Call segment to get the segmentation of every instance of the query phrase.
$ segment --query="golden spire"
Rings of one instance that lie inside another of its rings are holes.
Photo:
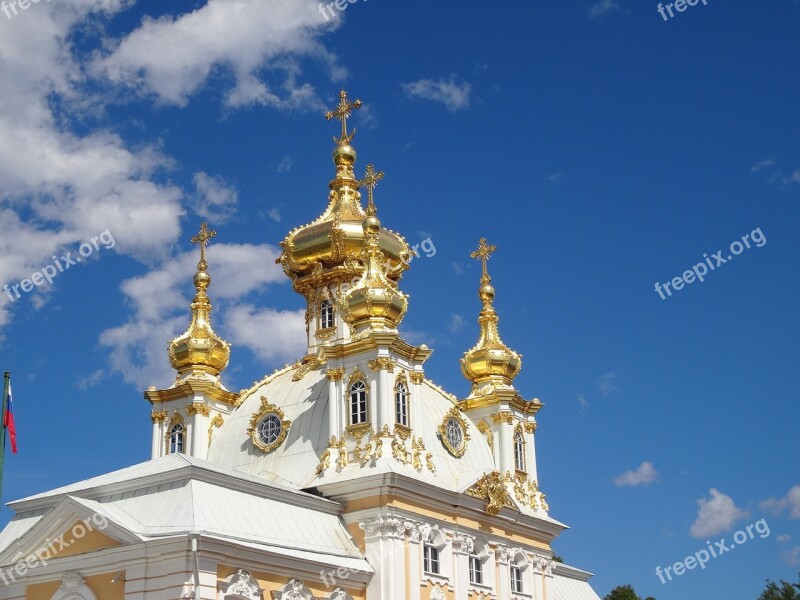
[[[340,90],[340,100],[339,104],[334,110],[326,112],[325,117],[328,121],[334,118],[339,118],[341,122],[341,138],[334,137],[334,142],[341,146],[348,145],[356,133],[355,127],[349,135],[347,132],[347,118],[349,118],[353,110],[358,109],[362,106],[362,101],[358,99],[351,103],[347,103],[347,92],[344,90]]]
[[[483,303],[478,321],[481,329],[479,341],[472,349],[466,352],[461,360],[461,366],[464,376],[473,382],[473,387],[486,383],[504,386],[511,386],[513,380],[521,369],[521,356],[506,346],[501,340],[498,329],[499,318],[493,306],[495,289],[491,284],[491,278],[488,272],[487,263],[496,246],[487,244],[486,238],[481,238],[478,248],[470,257],[481,261],[482,267],[481,285],[479,289],[479,296]]]
[[[358,283],[345,294],[343,302],[343,316],[350,326],[359,333],[365,330],[363,326],[368,324],[368,329],[373,331],[386,330],[396,330],[405,315],[408,304],[407,297],[397,289],[397,284],[387,277],[385,256],[379,245],[381,226],[379,219],[373,213],[366,216],[361,224],[365,237],[365,245],[361,255],[364,266],[362,275]],[[372,189],[377,181],[383,177],[383,173],[375,174],[374,169],[368,169],[367,179],[371,179],[370,188],[370,203],[374,210],[372,200]]]
[[[216,232],[208,229],[207,224],[203,221],[199,233],[191,238],[191,242],[200,246],[200,260],[197,266],[197,271],[193,279],[196,290],[196,294],[190,306],[192,317],[188,330],[169,344],[169,357],[171,364],[178,372],[181,378],[188,375],[201,376],[206,373],[216,377],[227,366],[230,356],[230,345],[217,336],[212,329],[210,316],[212,307],[206,292],[211,282],[211,278],[207,271],[206,248],[211,239],[216,236]]]
[[[377,211],[374,202],[374,190],[378,182],[383,179],[385,174],[380,171],[375,172],[374,165],[370,163],[367,165],[365,175],[363,179],[357,181],[359,189],[366,186],[368,190],[368,206],[366,210],[366,215],[371,216],[376,215]]]

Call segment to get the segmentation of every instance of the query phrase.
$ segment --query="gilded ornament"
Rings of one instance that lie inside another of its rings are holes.
[[[513,508],[513,503],[505,484],[502,476],[498,471],[493,471],[480,479],[471,487],[466,492],[467,495],[487,501],[486,512],[491,515],[497,515],[503,507]]]
[[[152,412],[151,417],[153,423],[162,423],[166,420],[168,416],[166,411],[162,411],[158,412]]]
[[[368,361],[368,366],[372,371],[385,370],[393,374],[394,370],[395,364],[394,360],[389,357],[380,357],[374,360]]]
[[[424,373],[419,371],[415,371],[410,374],[411,381],[415,384],[420,384],[423,382],[424,378]]]

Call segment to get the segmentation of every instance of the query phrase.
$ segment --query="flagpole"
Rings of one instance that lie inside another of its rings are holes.
[[[2,497],[2,488],[4,464],[4,456],[6,435],[5,416],[7,408],[7,402],[10,385],[10,372],[6,371],[4,374],[4,388],[2,400],[2,410],[0,413],[0,500]]]

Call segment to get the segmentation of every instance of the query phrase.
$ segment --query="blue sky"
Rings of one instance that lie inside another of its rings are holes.
[[[325,207],[334,126],[320,117],[343,85],[366,104],[354,120],[360,173],[369,161],[387,173],[376,192],[380,218],[414,244],[430,237],[436,252],[414,261],[401,286],[412,297],[403,329],[411,340],[437,349],[426,368],[433,380],[463,397],[468,391],[457,360],[476,340],[478,265],[468,257],[482,235],[499,247],[490,264],[505,342],[525,356],[517,388],[544,401],[537,438],[540,478],[554,517],[573,526],[554,545],[565,561],[598,574],[592,582],[599,595],[624,582],[659,600],[757,597],[767,578],[796,578],[800,565],[800,483],[797,423],[800,418],[797,249],[800,197],[800,53],[796,36],[800,2],[706,1],[664,20],[655,2],[619,0],[501,3],[357,1],[326,21],[312,0],[185,2],[180,13],[151,12],[176,5],[114,0],[52,0],[0,18],[0,284],[13,285],[107,230],[114,241],[16,301],[0,295],[0,364],[12,373],[21,452],[5,463],[4,501],[148,459],[150,446],[149,409],[141,390],[171,383],[165,342],[186,326],[195,254],[188,241],[204,218],[219,232],[209,252],[216,329],[235,346],[225,383],[239,390],[302,352],[302,301],[273,262],[286,231],[316,217]],[[754,539],[663,585],[654,573],[763,518],[771,535]],[[725,263],[662,300],[655,289],[720,251]],[[761,241],[728,261],[730,244],[746,235]]]

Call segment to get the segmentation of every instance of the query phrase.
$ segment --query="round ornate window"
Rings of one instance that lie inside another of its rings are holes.
[[[282,422],[279,416],[274,413],[272,413],[265,416],[258,425],[258,435],[261,442],[266,446],[271,446],[279,439],[282,429]]]
[[[445,416],[438,429],[442,443],[449,452],[454,456],[458,458],[465,454],[468,442],[470,438],[467,428],[467,424],[466,420],[460,411],[454,406]]]
[[[282,410],[269,402],[266,398],[262,397],[260,409],[252,415],[248,432],[254,446],[264,452],[270,452],[276,449],[285,439],[291,426],[291,421],[287,420]]]
[[[462,448],[464,440],[464,431],[460,422],[456,418],[452,417],[446,421],[446,435],[450,444],[455,450],[459,450]]]

